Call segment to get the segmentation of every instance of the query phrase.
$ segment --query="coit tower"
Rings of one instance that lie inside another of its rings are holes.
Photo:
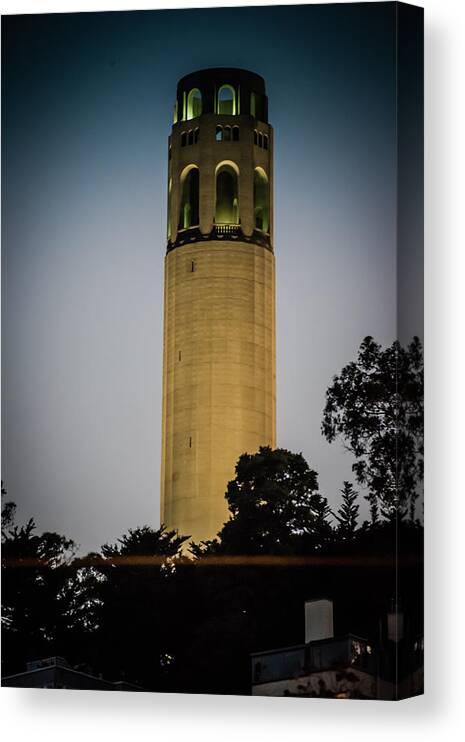
[[[217,68],[198,71],[183,77],[178,84],[168,159],[168,237],[165,263],[161,502],[161,522],[196,541],[213,538],[229,517],[225,493],[228,481],[233,478],[237,459],[243,452],[255,453],[261,445],[275,446],[276,425],[275,358],[275,265],[273,247],[273,131],[268,122],[268,104],[264,81],[259,75],[241,69]]]

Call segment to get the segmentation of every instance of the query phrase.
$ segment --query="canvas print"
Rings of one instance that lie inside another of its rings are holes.
[[[4,687],[225,694],[285,697],[400,700],[423,693],[423,10],[400,2],[2,16],[2,389],[2,683]]]

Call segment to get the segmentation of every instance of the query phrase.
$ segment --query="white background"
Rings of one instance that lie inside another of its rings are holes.
[[[1,689],[0,695],[1,731],[17,740],[90,740],[181,739],[207,741],[300,739],[351,740],[442,740],[463,739],[465,711],[465,607],[464,592],[465,494],[463,484],[465,449],[463,418],[465,375],[464,251],[465,171],[464,152],[465,120],[465,3],[461,0],[424,0],[426,56],[425,158],[426,170],[425,199],[426,316],[425,346],[427,375],[426,489],[427,567],[426,696],[401,703],[225,697],[30,690]],[[272,3],[196,2],[73,2],[66,0],[23,2],[3,1],[1,13],[141,9]]]

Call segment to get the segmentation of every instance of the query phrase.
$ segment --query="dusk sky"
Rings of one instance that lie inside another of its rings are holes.
[[[3,166],[2,170],[3,374],[3,476],[10,498],[18,503],[18,520],[34,516],[40,529],[56,530],[77,540],[84,552],[116,539],[131,526],[159,524],[159,483],[161,426],[163,263],[166,246],[167,145],[178,78],[199,68],[223,66],[247,68],[264,76],[269,98],[269,118],[275,133],[274,193],[277,294],[277,411],[278,445],[302,453],[319,475],[320,489],[335,506],[343,480],[351,477],[352,456],[337,442],[330,446],[319,433],[325,392],[334,374],[353,358],[363,337],[369,333],[384,345],[396,335],[396,104],[394,3],[356,5],[300,6],[3,17]],[[404,326],[407,335],[422,333],[418,314]]]

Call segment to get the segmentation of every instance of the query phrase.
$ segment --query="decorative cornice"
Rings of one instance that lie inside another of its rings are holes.
[[[251,236],[246,236],[239,225],[215,225],[209,234],[202,234],[198,227],[178,231],[175,241],[169,240],[167,244],[167,253],[178,247],[198,242],[217,241],[225,240],[242,242],[256,244],[261,246],[273,253],[273,248],[271,244],[269,235],[259,230],[254,230]]]

